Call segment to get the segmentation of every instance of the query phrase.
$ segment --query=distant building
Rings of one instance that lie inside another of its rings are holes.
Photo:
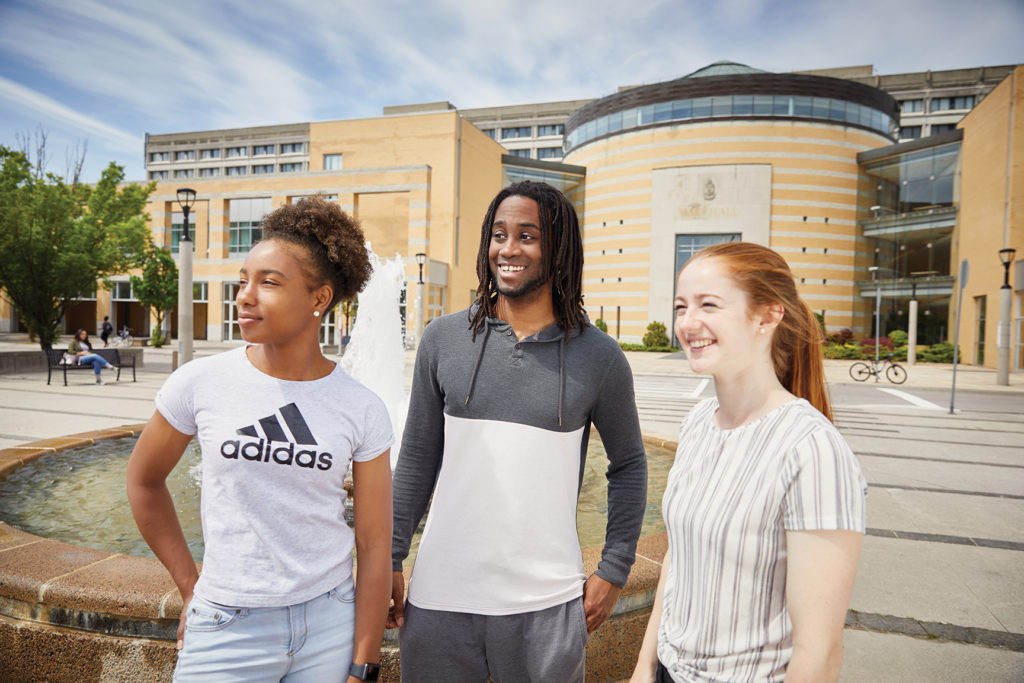
[[[909,300],[918,301],[920,344],[951,340],[955,332],[959,263],[966,258],[972,267],[959,320],[963,362],[995,367],[1001,269],[997,253],[1005,246],[1019,250],[1010,278],[1014,304],[1011,332],[1014,371],[1024,368],[1024,184],[1018,171],[1024,164],[1024,67],[1007,66],[876,76],[870,66],[779,74],[722,61],[672,81],[629,87],[599,99],[460,110],[447,101],[385,108],[382,117],[146,136],[146,175],[159,184],[148,206],[155,242],[176,251],[183,228],[175,188],[192,186],[200,197],[191,220],[195,242],[195,317],[197,338],[231,340],[239,337],[234,301],[238,270],[249,248],[261,235],[260,220],[271,209],[317,193],[359,218],[377,254],[404,258],[411,305],[418,274],[414,254],[425,253],[427,319],[464,308],[475,296],[480,221],[492,195],[512,181],[529,177],[561,187],[578,207],[585,250],[584,291],[590,319],[604,318],[613,337],[638,343],[652,320],[671,325],[674,276],[686,259],[708,243],[743,239],[772,246],[790,262],[801,293],[831,332],[850,327],[858,338],[907,328]],[[67,328],[91,327],[105,315],[144,336],[152,322],[135,299],[126,276],[69,310]],[[324,321],[323,343],[336,344],[346,322],[335,312]],[[8,306],[0,303],[0,324],[15,330],[18,323]],[[875,294],[882,291],[881,330],[875,330]]]

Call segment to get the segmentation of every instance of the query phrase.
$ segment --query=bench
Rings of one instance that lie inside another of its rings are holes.
[[[63,370],[64,383],[67,387],[67,371],[85,370],[93,371],[93,366],[89,364],[65,364],[61,362],[66,351],[62,349],[46,349],[48,376],[46,384],[50,384],[53,370]],[[134,356],[121,356],[117,348],[101,348],[92,351],[104,358],[107,362],[117,367],[117,382],[119,379],[122,368],[131,367],[133,376],[133,382],[136,382],[136,362]]]

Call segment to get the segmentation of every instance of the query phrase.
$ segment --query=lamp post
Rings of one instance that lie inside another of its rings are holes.
[[[997,384],[1005,386],[1009,385],[1010,348],[1011,337],[1010,330],[1012,308],[1012,289],[1009,283],[1009,271],[1015,255],[1015,249],[1009,248],[999,250],[999,256],[1004,269],[1004,281],[1000,291],[1000,315],[998,324],[997,345]]]
[[[875,315],[875,367],[878,368],[879,358],[879,339],[881,335],[880,321],[881,293],[880,284],[878,281],[878,276],[879,266],[872,266],[867,269],[872,273],[872,280],[875,284],[876,288]],[[876,377],[876,383],[879,379],[878,374]]]
[[[183,235],[179,242],[179,275],[178,298],[178,352],[180,365],[189,362],[193,357],[193,243],[189,230],[189,215],[196,198],[196,191],[190,188],[178,188],[177,193],[177,202],[183,211]]]
[[[425,284],[423,278],[423,267],[426,262],[427,254],[420,252],[415,255],[415,259],[419,269],[417,301],[416,326],[416,343],[418,347],[423,332],[425,321]]]

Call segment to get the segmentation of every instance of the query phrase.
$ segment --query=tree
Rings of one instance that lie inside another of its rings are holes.
[[[151,245],[147,251],[142,268],[142,277],[132,276],[131,280],[133,291],[140,304],[152,310],[157,322],[156,327],[150,338],[150,343],[156,347],[162,346],[165,341],[161,332],[164,317],[166,312],[171,310],[177,302],[178,292],[178,269],[168,249]]]
[[[59,335],[59,325],[67,308],[83,295],[93,292],[98,280],[107,283],[110,276],[126,272],[139,264],[150,242],[144,209],[148,197],[155,188],[155,182],[143,187],[133,183],[122,188],[117,187],[124,177],[123,167],[111,162],[95,187],[74,183],[66,184],[62,178],[51,173],[38,174],[25,153],[0,146],[0,289],[44,350],[50,348]]]

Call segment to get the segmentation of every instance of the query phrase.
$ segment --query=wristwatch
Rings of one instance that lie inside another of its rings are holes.
[[[374,663],[358,664],[353,663],[350,668],[348,675],[364,681],[377,681],[380,670],[379,665]]]

